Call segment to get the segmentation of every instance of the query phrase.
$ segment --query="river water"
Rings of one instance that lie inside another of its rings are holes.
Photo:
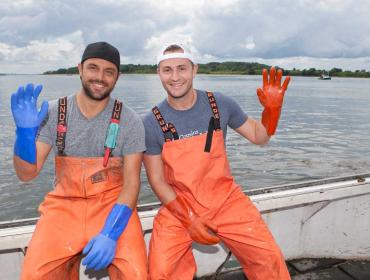
[[[267,146],[256,146],[248,142],[229,128],[227,139],[227,150],[233,174],[240,185],[245,189],[249,189],[296,182],[306,180],[357,174],[370,172],[370,79],[348,78],[334,78],[328,82],[310,77],[293,77],[285,97],[284,105],[277,133]],[[10,96],[19,86],[30,82],[43,84],[44,88],[40,98],[50,100],[76,92],[81,87],[78,75],[55,75],[51,76],[41,75],[9,75],[0,77],[0,221],[34,217],[38,215],[37,208],[46,193],[52,189],[53,175],[53,158],[49,158],[38,178],[28,183],[22,183],[17,179],[12,164],[12,155],[14,139],[14,126],[10,108]],[[234,98],[250,117],[259,118],[262,110],[256,95],[256,89],[261,83],[261,76],[242,76],[198,75],[195,81],[195,88],[221,92]],[[125,102],[142,116],[166,96],[157,75],[121,75],[113,94]],[[145,203],[157,200],[151,191],[143,170],[142,175],[142,187],[138,203]]]

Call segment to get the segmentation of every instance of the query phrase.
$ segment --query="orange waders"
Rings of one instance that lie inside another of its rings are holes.
[[[117,200],[123,186],[123,161],[121,157],[110,158],[106,167],[103,167],[103,157],[81,157],[55,156],[55,187],[53,191],[47,194],[44,201],[39,207],[40,217],[30,243],[25,258],[21,278],[23,280],[48,280],[65,279],[72,280],[79,279],[79,269],[82,251],[91,238],[97,235],[103,227],[107,217]],[[135,280],[147,279],[147,273],[146,250],[140,221],[136,210],[134,210],[126,228],[118,240],[115,257],[108,269],[110,279],[118,279]],[[58,130],[58,139],[62,139],[61,149],[57,143],[59,153],[64,151],[64,139]],[[62,119],[59,115],[59,124]]]
[[[116,202],[122,187],[123,175],[121,158],[111,158],[106,168],[102,168],[102,158],[89,158],[55,157],[56,171],[56,185],[55,190],[49,193],[39,208],[41,214],[27,251],[23,267],[21,279],[27,280],[40,279],[46,280],[57,279],[79,279],[79,266],[81,259],[81,252],[91,238],[97,235],[103,227],[106,218]],[[146,266],[146,252],[141,225],[136,211],[134,211],[124,232],[118,240],[116,254],[112,264],[107,268],[111,279],[146,279],[147,275]]]
[[[182,196],[195,210],[199,216],[208,218],[219,227],[217,235],[238,259],[248,279],[253,280],[285,280],[290,278],[283,256],[259,212],[254,205],[235,182],[231,175],[225,149],[223,134],[219,127],[219,118],[218,109],[212,93],[208,93],[211,107],[214,115],[211,119],[208,133],[169,142],[167,136],[170,131],[176,140],[177,132],[172,124],[166,124],[158,109],[154,107],[153,111],[165,135],[166,141],[163,146],[162,156],[166,181],[173,187],[177,194]],[[149,272],[151,280],[165,279],[188,280],[193,279],[196,270],[196,266],[191,247],[192,240],[181,222],[173,216],[166,207],[162,207],[155,218],[149,252]]]

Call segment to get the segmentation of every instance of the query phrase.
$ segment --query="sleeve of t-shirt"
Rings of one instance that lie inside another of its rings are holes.
[[[145,145],[145,132],[143,124],[141,119],[137,114],[132,111],[132,114],[127,123],[128,125],[126,132],[124,143],[122,149],[122,155],[126,155],[140,152],[144,152],[146,148]]]
[[[158,123],[155,121],[152,114],[149,114],[144,117],[143,121],[145,129],[145,139],[146,149],[145,153],[149,155],[157,155],[161,154],[162,150],[162,145],[159,141],[157,130]]]
[[[242,124],[244,124],[248,117],[248,115],[247,115],[236,101],[236,100],[228,96],[218,93],[220,94],[215,94],[216,101],[222,103],[222,106],[226,109],[228,116],[228,122],[227,124],[233,129],[239,128]],[[222,119],[222,114],[221,117]]]

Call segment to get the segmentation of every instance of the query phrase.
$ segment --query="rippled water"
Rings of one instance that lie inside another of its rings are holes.
[[[370,172],[370,79],[335,78],[330,81],[324,81],[313,78],[294,77],[287,93],[277,135],[265,146],[261,147],[251,144],[230,129],[228,133],[227,148],[232,170],[238,183],[246,189],[276,185],[304,180],[339,176]],[[41,97],[49,100],[73,93],[79,89],[80,83],[78,76],[16,75],[18,76],[0,76],[0,197],[0,221],[32,217],[37,216],[37,207],[47,192],[51,190],[53,177],[53,159],[49,158],[39,177],[30,183],[21,183],[16,177],[12,164],[12,153],[14,138],[14,126],[10,110],[10,94],[16,90],[18,86],[29,82],[40,83],[45,86]],[[259,118],[261,110],[255,89],[260,86],[261,80],[260,76],[220,76],[198,75],[195,82],[196,88],[222,92],[235,98],[249,115],[254,118]],[[142,115],[166,96],[156,75],[122,75],[113,93]],[[143,172],[143,183],[140,198],[141,203],[157,200],[152,193]]]

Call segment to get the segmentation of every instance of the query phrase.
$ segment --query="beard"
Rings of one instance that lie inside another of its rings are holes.
[[[84,89],[84,93],[91,99],[97,101],[101,101],[109,97],[112,91],[113,91],[114,85],[110,88],[109,88],[101,94],[94,94],[94,92],[89,88],[88,84],[96,82],[105,85],[103,86],[107,86],[107,84],[100,80],[95,80],[85,81],[80,77],[83,89]]]

